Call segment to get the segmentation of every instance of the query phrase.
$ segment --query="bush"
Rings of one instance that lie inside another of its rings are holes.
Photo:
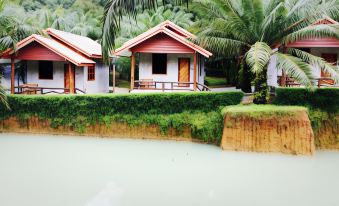
[[[335,112],[335,113],[339,112],[339,88],[324,88],[312,90],[304,88],[276,88],[276,96],[274,100],[273,99],[273,104],[282,105],[298,105],[305,106],[311,109],[318,109],[329,112]]]
[[[131,114],[135,115],[148,114],[168,114],[179,113],[185,111],[197,111],[206,112],[215,110],[222,106],[239,104],[243,96],[242,92],[207,92],[205,93],[185,93],[139,94],[111,95],[9,95],[8,100],[11,110],[7,110],[4,108],[0,108],[1,113],[3,118],[10,116],[36,115],[43,118],[55,118],[72,119],[77,116],[81,116],[97,118],[96,117],[119,114]]]
[[[25,120],[33,116],[37,116],[42,119],[50,119],[52,127],[65,126],[73,127],[79,133],[84,132],[87,126],[99,122],[104,124],[108,124],[113,121],[124,122],[131,126],[144,124],[149,125],[153,124],[159,126],[162,132],[166,133],[170,127],[174,128],[180,132],[184,127],[189,127],[194,138],[210,143],[219,143],[221,138],[222,132],[223,119],[218,108],[229,105],[239,104],[243,96],[242,92],[222,92],[218,93],[210,92],[205,93],[173,93],[151,94],[104,95],[9,95],[8,100],[11,110],[0,109],[2,115],[0,119],[4,119],[10,116],[15,116],[21,120]]]

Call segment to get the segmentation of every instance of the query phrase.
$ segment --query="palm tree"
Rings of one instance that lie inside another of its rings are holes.
[[[317,20],[323,17],[323,15],[337,15],[339,12],[339,5],[337,0],[332,0],[321,3],[317,0],[288,0],[284,1],[278,0],[212,0],[208,1],[202,0],[196,0],[196,9],[208,15],[208,17],[198,22],[201,28],[196,41],[203,46],[211,50],[220,55],[231,56],[238,56],[242,57],[242,61],[250,70],[254,75],[255,94],[254,103],[266,103],[268,97],[267,74],[267,68],[273,54],[277,56],[277,68],[281,69],[300,83],[306,86],[310,86],[313,84],[312,80],[311,65],[318,65],[331,75],[334,79],[336,83],[339,83],[339,73],[338,68],[329,64],[320,58],[303,51],[291,48],[287,49],[286,45],[291,42],[303,39],[318,37],[334,37],[339,38],[339,29],[338,25],[311,25]]]
[[[115,49],[116,43],[115,45],[115,40],[118,36],[120,31],[120,22],[123,16],[129,16],[135,18],[137,14],[145,10],[150,9],[155,9],[157,6],[158,0],[106,0],[106,3],[104,7],[103,23],[102,30],[102,40],[101,42],[103,50],[103,58],[107,61],[111,51]],[[165,4],[173,1],[179,5],[183,2],[188,2],[188,0],[163,0],[162,2]]]

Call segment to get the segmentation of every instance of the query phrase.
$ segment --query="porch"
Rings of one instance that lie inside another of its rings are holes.
[[[195,91],[194,88],[194,82],[170,82],[162,81],[144,80],[135,80],[134,83],[134,87],[133,85],[134,90],[141,90],[145,91],[149,90],[160,91],[164,92],[167,91]],[[199,91],[211,91],[211,89],[205,85],[198,82],[196,84],[196,90]]]
[[[95,68],[96,62],[82,55],[56,40],[46,38],[39,35],[31,35],[17,44],[16,52],[10,48],[5,51],[1,56],[1,58],[8,62],[9,76],[10,80],[7,80],[8,84],[10,81],[10,92],[13,94],[48,94],[52,93],[59,94],[66,94],[85,93],[84,86],[84,77],[88,75],[89,81],[93,74],[93,80],[95,80]]]
[[[195,38],[195,36],[182,28],[181,28],[169,21],[165,21],[157,26],[128,41],[113,53],[115,57],[131,57],[131,77],[130,92],[139,91],[210,91],[210,89],[204,85],[205,70],[204,65],[205,58],[209,58],[213,54],[190,41],[191,38]]]
[[[32,61],[22,60],[15,63],[11,62],[10,71],[10,80],[5,77],[4,87],[10,88],[10,93],[15,94],[85,94],[86,92],[83,88],[83,78],[86,67],[77,67],[69,62],[51,61]],[[4,69],[8,70],[8,67]]]

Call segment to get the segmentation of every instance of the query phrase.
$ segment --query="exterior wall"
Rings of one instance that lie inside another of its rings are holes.
[[[132,48],[131,47],[131,51],[135,52],[152,53],[173,53],[171,54],[180,53],[194,53],[194,50],[190,48],[171,37],[165,34],[159,34],[143,42]]]
[[[53,80],[39,79],[39,61],[28,61],[27,64],[27,83],[31,83],[38,84],[39,87],[49,87],[60,88],[64,88],[64,62],[53,62]]]
[[[84,83],[84,71],[85,67],[76,67],[75,70],[75,88],[77,88],[83,91],[85,90]]]
[[[88,81],[87,76],[88,67],[75,67],[75,87],[88,93],[109,93],[109,68],[100,62],[97,62],[96,66],[95,81]],[[39,87],[43,87],[64,88],[64,66],[65,62],[53,62],[53,80],[39,79],[39,70],[38,72],[39,62],[37,61],[27,61],[27,69],[26,82],[31,83],[38,84]],[[9,65],[5,67],[4,76],[1,81],[1,85],[3,85],[6,90],[10,91],[11,81],[11,66]],[[18,79],[16,74],[15,82],[15,86],[18,86]],[[20,80],[19,85],[21,85],[24,83]],[[58,92],[62,92],[62,90],[54,90]]]
[[[40,59],[38,60],[55,61],[64,61],[64,58],[60,56],[54,52],[42,45],[36,42],[33,42],[31,43],[18,51],[16,56],[15,57],[16,59],[27,60],[35,60]]]
[[[267,70],[267,80],[268,86],[277,87],[278,85],[278,74],[279,72],[277,68],[276,69],[277,57],[276,55],[272,55]],[[281,74],[281,71],[280,72]]]
[[[150,53],[140,53],[139,64],[139,80],[146,79],[151,79],[155,81],[176,82],[178,82],[178,76],[179,72],[178,67],[178,59],[181,58],[190,58],[190,82],[193,82],[194,66],[194,62],[193,55],[191,54],[167,54],[167,74],[152,74],[152,54]],[[204,57],[200,58],[201,70],[202,68],[201,76],[199,76],[198,65],[197,66],[197,81],[202,84],[204,83],[205,72],[204,69]],[[169,86],[167,83],[166,88],[170,88],[170,84]],[[197,64],[199,64],[199,58],[197,58]],[[193,85],[191,87],[193,90]]]
[[[83,87],[85,92],[90,94],[97,93],[108,93],[109,91],[109,67],[105,65],[101,62],[97,61],[96,63],[95,74],[95,80],[93,81],[88,81],[88,67],[84,67],[83,71],[83,78],[82,76],[83,82]]]

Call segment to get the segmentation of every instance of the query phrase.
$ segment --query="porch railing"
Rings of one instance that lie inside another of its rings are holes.
[[[16,86],[18,87],[14,87],[16,91],[15,93],[18,94],[68,94],[70,93],[70,89],[68,88],[64,88],[48,87],[44,87],[26,86]],[[86,94],[86,92],[80,89],[76,88],[75,89],[75,93],[78,94]]]
[[[318,88],[325,87],[339,87],[339,85],[335,85],[334,80],[332,78],[328,77],[320,77],[322,78],[317,78],[315,79],[316,83],[316,85]],[[302,85],[293,79],[291,78],[286,78],[285,82],[285,86],[288,87],[299,87]]]
[[[192,82],[176,82],[156,81],[149,81],[141,80],[137,80],[135,81],[134,82],[134,89],[141,90],[151,90],[170,91],[194,91],[193,87],[191,87],[195,84]],[[205,85],[201,84],[197,82],[196,84],[197,86],[197,90],[200,91],[211,91],[210,88]]]

